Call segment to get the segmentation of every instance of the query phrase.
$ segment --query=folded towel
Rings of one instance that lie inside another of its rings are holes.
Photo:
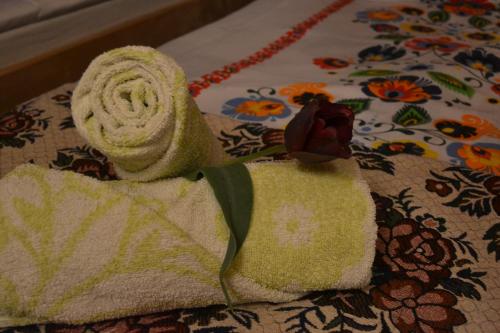
[[[95,148],[99,150],[114,162],[117,174],[124,179],[147,181],[163,177],[172,177],[197,168],[221,163],[224,158],[224,154],[214,135],[210,131],[188,90],[185,74],[174,60],[151,48],[136,46],[130,46],[106,52],[93,60],[77,85],[72,98],[72,112],[75,124],[80,134]]]
[[[226,251],[228,232],[223,216],[212,190],[205,179],[195,182],[180,178],[168,179],[147,183],[124,181],[102,182],[74,173],[49,170],[30,165],[19,167],[0,180],[0,317],[0,327],[50,321],[55,322],[78,323],[184,307],[204,306],[225,301],[218,279],[219,268]],[[354,160],[339,160],[329,163],[307,167],[292,162],[247,164],[254,186],[254,208],[248,236],[226,276],[228,289],[234,303],[262,301],[280,302],[295,299],[312,290],[355,288],[365,286],[370,281],[375,249],[376,227],[374,220],[374,202]]]

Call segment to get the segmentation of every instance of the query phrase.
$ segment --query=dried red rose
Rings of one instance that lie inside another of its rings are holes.
[[[285,130],[285,146],[290,156],[306,163],[316,163],[329,161],[338,158],[348,158],[352,155],[349,146],[352,135],[354,115],[351,109],[344,105],[331,103],[325,99],[313,99],[305,105],[302,109],[290,122]]]

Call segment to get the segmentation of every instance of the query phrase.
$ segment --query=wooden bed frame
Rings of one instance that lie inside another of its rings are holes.
[[[81,75],[92,59],[106,50],[127,45],[145,45],[156,47],[168,41],[218,19],[238,9],[251,2],[253,0],[186,0],[172,5],[167,3],[165,7],[155,12],[134,19],[87,36],[58,48],[53,49],[22,62],[0,69],[0,113],[12,110],[16,105],[29,99],[37,96],[62,84],[78,80]]]

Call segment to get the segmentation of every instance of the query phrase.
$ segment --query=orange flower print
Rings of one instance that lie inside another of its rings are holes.
[[[495,9],[495,5],[487,0],[449,0],[444,3],[443,9],[447,12],[462,16],[480,16],[485,14]]]
[[[398,20],[400,16],[400,15],[391,11],[385,10],[387,11],[376,11],[369,13],[368,12],[368,17],[370,20],[377,21],[391,21]]]
[[[376,152],[380,153],[387,156],[391,156],[401,154],[407,154],[426,157],[431,158],[437,158],[438,155],[435,151],[431,150],[427,144],[423,142],[417,141],[402,140],[400,141],[385,142],[379,141],[375,141],[372,146]]]
[[[289,116],[291,112],[287,105],[280,100],[273,98],[264,97],[256,98],[245,98],[239,97],[227,101],[223,106],[222,114],[238,119],[246,121],[261,121],[269,119],[272,121],[278,118],[285,118]]]
[[[406,31],[411,33],[420,34],[431,34],[436,32],[436,29],[435,29],[431,27],[419,24],[407,23],[405,23],[400,26],[403,31]]]
[[[500,138],[500,131],[490,122],[474,115],[463,115],[461,122],[449,119],[439,119],[435,121],[434,126],[442,133],[450,137],[466,140],[473,140],[483,136],[490,136],[496,138]]]
[[[285,105],[281,103],[270,100],[260,100],[258,101],[254,100],[250,100],[242,103],[236,107],[236,112],[240,114],[244,114],[251,115],[259,117],[274,116],[281,115],[285,109]]]
[[[425,103],[428,99],[440,99],[441,89],[428,80],[414,76],[400,76],[402,77],[382,78],[375,78],[361,83],[362,90],[366,95],[378,98],[385,102]]]
[[[331,69],[331,70],[335,69],[339,69],[347,67],[350,63],[347,61],[341,59],[329,57],[324,57],[326,58],[314,58],[313,63],[323,69]]]
[[[465,159],[465,164],[469,167],[473,169],[482,170],[486,169],[491,172],[497,175],[500,175],[500,150],[494,149],[482,148],[478,146],[470,145],[465,145],[460,149],[458,151],[458,155]]]
[[[328,85],[325,83],[315,83],[307,82],[305,83],[298,83],[292,84],[279,90],[279,94],[283,96],[288,96],[288,102],[295,105],[300,107],[308,103],[312,99],[328,99],[331,103],[334,99],[334,96],[322,88],[326,87]]]
[[[358,20],[364,22],[368,21],[380,23],[381,22],[399,21],[403,20],[403,16],[397,12],[393,10],[389,9],[375,9],[373,10],[369,10],[358,12],[357,15]]]
[[[450,156],[459,159],[461,164],[475,170],[478,170],[492,173],[496,175],[500,175],[500,145],[491,143],[477,143],[470,145],[462,143],[452,143],[447,147],[447,151]]]
[[[406,47],[419,51],[426,51],[432,49],[445,53],[450,53],[455,51],[461,48],[467,48],[471,47],[467,44],[456,42],[451,37],[445,36],[446,37],[430,38],[415,38],[407,41],[405,44]]]
[[[493,124],[486,120],[474,115],[467,115],[467,114],[462,116],[462,123],[467,126],[475,127],[480,135],[485,135],[500,139],[500,130],[496,128]]]

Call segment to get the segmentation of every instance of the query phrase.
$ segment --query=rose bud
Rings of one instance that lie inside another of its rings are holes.
[[[339,104],[331,103],[325,99],[314,99],[304,106],[298,114],[290,121],[285,130],[285,143],[286,149],[291,157],[295,158],[305,163],[316,163],[329,161],[338,158],[348,158],[352,155],[348,144],[352,138],[354,115],[351,109],[345,105]]]

